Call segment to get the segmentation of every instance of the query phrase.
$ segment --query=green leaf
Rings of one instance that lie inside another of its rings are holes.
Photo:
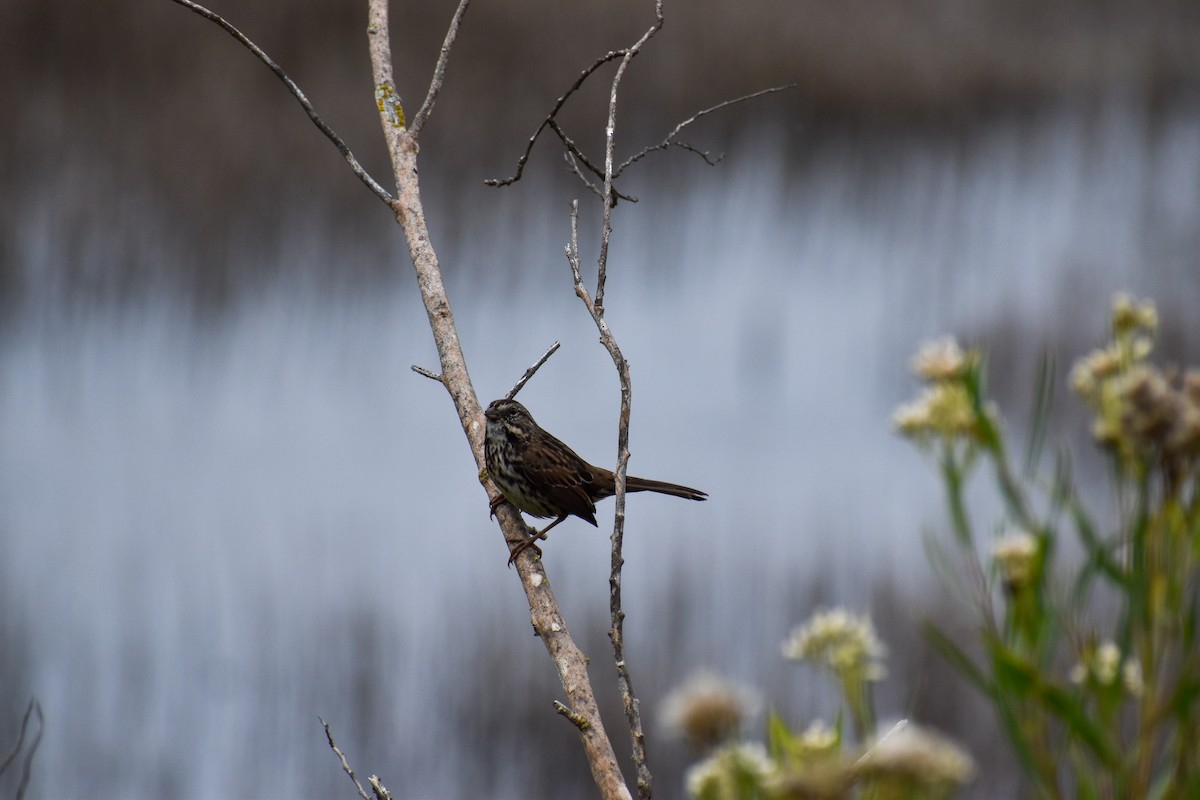
[[[790,758],[797,748],[796,739],[784,721],[776,712],[772,711],[767,719],[767,728],[768,748],[773,761],[780,762]]]
[[[1046,429],[1054,395],[1054,386],[1055,360],[1050,350],[1044,350],[1039,358],[1032,419],[1033,423],[1030,427],[1029,435],[1026,445],[1023,471],[1026,479],[1032,479],[1044,448]]]

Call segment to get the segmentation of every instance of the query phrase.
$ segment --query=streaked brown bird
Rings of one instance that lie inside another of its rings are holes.
[[[492,401],[486,410],[485,461],[489,477],[504,496],[492,502],[492,513],[504,499],[524,512],[538,518],[556,518],[550,524],[513,550],[509,563],[568,516],[576,516],[596,526],[595,502],[615,495],[615,478],[613,472],[587,463],[564,443],[540,427],[522,404],[509,398]],[[707,500],[707,493],[689,487],[659,481],[626,476],[626,492],[651,491],[699,501]]]

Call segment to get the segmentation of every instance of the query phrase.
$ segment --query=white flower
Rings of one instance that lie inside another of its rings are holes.
[[[747,782],[760,789],[776,773],[776,768],[764,746],[758,743],[738,743],[725,746],[715,752],[710,757],[688,769],[685,780],[688,794],[695,798],[707,794],[719,797],[741,797]]]
[[[804,751],[814,754],[820,754],[830,752],[838,746],[838,734],[822,720],[813,720],[799,737],[799,744]]]
[[[782,648],[785,657],[796,660],[807,660],[826,664],[840,677],[855,677],[869,681],[882,680],[886,673],[882,663],[887,650],[878,638],[869,617],[852,615],[843,608],[827,611],[818,611],[803,625],[795,629]]]
[[[1145,689],[1142,670],[1140,662],[1137,659],[1131,658],[1125,661],[1122,671],[1123,684],[1127,692],[1134,697],[1141,697]]]
[[[948,336],[924,342],[909,364],[913,372],[923,379],[934,382],[945,381],[962,377],[971,362],[971,356],[963,352],[954,338]]]
[[[918,438],[930,434],[937,434],[947,437],[972,433],[977,418],[966,387],[960,384],[942,382],[927,387],[916,400],[902,406],[893,414],[893,424],[899,432],[907,436]]]
[[[1127,692],[1134,696],[1140,696],[1144,688],[1140,663],[1134,658],[1123,658],[1119,647],[1109,639],[1092,648],[1086,649],[1080,660],[1070,671],[1069,678],[1074,684],[1083,684],[1089,681],[1102,687],[1114,686],[1119,676]]]

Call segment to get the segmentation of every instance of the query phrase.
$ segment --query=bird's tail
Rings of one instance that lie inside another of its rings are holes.
[[[707,493],[696,489],[680,485],[659,481],[629,476],[626,480],[626,492],[651,491],[697,501],[703,501],[707,499]]]

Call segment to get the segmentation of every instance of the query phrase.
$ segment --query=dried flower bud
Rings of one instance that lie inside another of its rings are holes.
[[[700,751],[728,741],[738,734],[745,720],[756,712],[759,702],[757,695],[753,690],[733,683],[710,672],[701,671],[696,673],[669,693],[662,703],[661,720],[665,728],[680,735]]]
[[[1138,303],[1129,295],[1125,293],[1118,293],[1113,299],[1112,322],[1114,333],[1119,337],[1134,331],[1141,330],[1152,333],[1158,328],[1158,316],[1153,302],[1148,300]]]

